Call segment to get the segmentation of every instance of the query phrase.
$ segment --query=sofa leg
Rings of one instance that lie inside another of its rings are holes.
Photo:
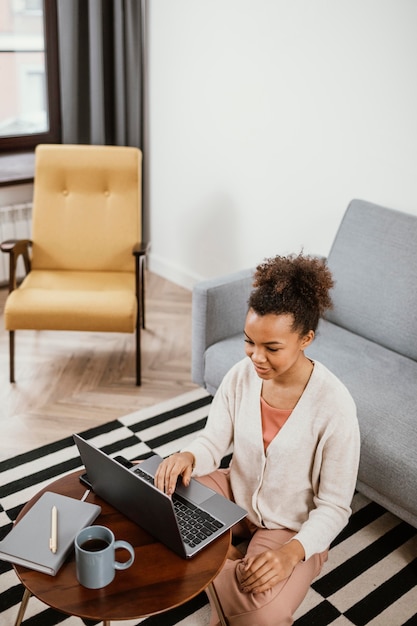
[[[15,350],[14,348],[15,340],[14,342],[15,336],[15,331],[9,331],[9,364],[10,378],[10,382],[13,383],[15,382],[14,367],[14,354]]]

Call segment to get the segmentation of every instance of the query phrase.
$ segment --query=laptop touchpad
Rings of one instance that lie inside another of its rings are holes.
[[[176,489],[176,492],[183,496],[187,499],[197,504],[201,504],[217,492],[208,487],[201,485],[196,479],[192,479],[188,487],[184,487],[181,480],[178,481]]]

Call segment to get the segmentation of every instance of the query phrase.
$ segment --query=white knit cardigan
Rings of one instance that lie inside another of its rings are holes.
[[[246,357],[232,368],[225,377],[212,403],[206,427],[201,435],[185,448],[195,456],[194,476],[205,475],[215,470],[226,453],[233,450],[230,479],[235,501],[248,511],[248,518],[260,528],[286,528],[296,531],[295,537],[304,547],[306,560],[315,553],[325,550],[346,524],[351,513],[351,504],[357,477],[360,447],[359,430],[354,401],[344,385],[322,364],[316,361],[308,384],[286,423],[264,452],[262,433],[260,398],[262,381],[255,372],[250,359]]]

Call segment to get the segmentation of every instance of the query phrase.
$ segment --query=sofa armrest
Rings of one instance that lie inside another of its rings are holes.
[[[204,357],[206,349],[218,341],[243,332],[244,323],[248,306],[248,299],[252,288],[254,269],[247,269],[220,277],[199,282],[193,289],[192,302],[192,380],[205,388],[204,375]]]

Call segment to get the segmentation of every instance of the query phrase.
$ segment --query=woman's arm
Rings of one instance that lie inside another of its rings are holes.
[[[210,408],[206,425],[203,431],[194,441],[181,451],[170,456],[162,461],[155,475],[155,485],[170,496],[174,491],[178,477],[182,475],[183,485],[188,486],[193,470],[197,465],[198,475],[206,474],[217,469],[222,459],[229,450],[233,437],[233,422],[229,400],[229,390],[230,386],[228,382],[229,377],[227,374],[214,398]]]

